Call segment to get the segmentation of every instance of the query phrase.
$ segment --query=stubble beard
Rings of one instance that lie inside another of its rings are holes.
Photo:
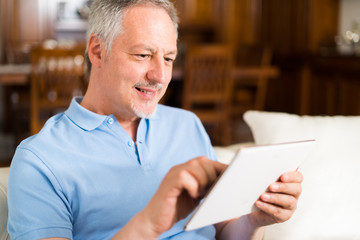
[[[155,105],[154,109],[150,112],[146,112],[143,110],[137,107],[133,99],[131,102],[131,107],[136,116],[140,118],[144,118],[149,119],[153,118],[154,115],[156,111],[158,102],[159,101],[159,99]],[[163,86],[163,84],[157,83],[158,84],[144,83],[139,83],[135,85],[135,87],[146,86],[146,87],[150,86],[151,87],[155,87],[160,93]],[[151,102],[150,100],[143,103],[145,104],[145,109],[149,107],[150,106],[146,106],[151,104]]]
[[[157,105],[157,103],[155,106],[153,110],[149,113],[139,109],[140,108],[137,108],[133,100],[131,103],[131,107],[136,116],[140,118],[150,119],[153,118],[154,115],[156,111]],[[150,104],[150,101],[148,101],[144,104]]]

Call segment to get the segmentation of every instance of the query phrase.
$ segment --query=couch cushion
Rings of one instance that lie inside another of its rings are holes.
[[[340,239],[360,239],[359,217],[360,209],[360,193],[359,189],[360,183],[360,116],[347,117],[341,116],[328,117],[324,116],[300,116],[292,114],[254,111],[249,111],[244,114],[244,119],[251,129],[256,144],[268,144],[309,139],[316,139],[317,143],[310,155],[299,168],[304,176],[303,191],[298,203],[298,207],[292,218],[285,223],[272,225],[267,228],[264,240],[275,240]]]
[[[8,206],[7,203],[7,185],[8,179],[9,169],[10,168],[6,167],[4,168],[0,168],[0,240],[5,240],[10,239],[8,235],[6,230],[7,226]]]
[[[214,146],[215,153],[218,159],[218,161],[225,164],[229,164],[233,158],[235,154],[240,148],[253,145],[255,143],[251,142],[242,142],[244,143],[239,143],[223,147],[224,146]]]

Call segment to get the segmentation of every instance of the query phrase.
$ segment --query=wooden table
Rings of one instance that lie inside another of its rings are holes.
[[[31,73],[31,65],[29,64],[21,64],[17,65],[11,64],[7,64],[9,65],[0,65],[0,85],[10,86],[19,85],[25,85],[29,84],[29,77]]]

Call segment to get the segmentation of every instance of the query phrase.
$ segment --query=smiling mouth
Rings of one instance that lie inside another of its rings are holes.
[[[163,85],[159,83],[154,84],[148,83],[137,83],[139,84],[135,84],[134,88],[138,91],[143,94],[149,95],[153,95],[154,94],[162,89]]]
[[[136,87],[135,87],[137,90],[141,92],[147,94],[151,94],[155,92],[153,91],[147,91],[143,89]]]

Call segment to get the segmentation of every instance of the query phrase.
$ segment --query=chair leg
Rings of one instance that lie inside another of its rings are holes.
[[[222,122],[220,127],[221,137],[220,142],[222,146],[227,146],[231,144],[232,138],[231,129],[231,125],[229,120],[227,120]]]

